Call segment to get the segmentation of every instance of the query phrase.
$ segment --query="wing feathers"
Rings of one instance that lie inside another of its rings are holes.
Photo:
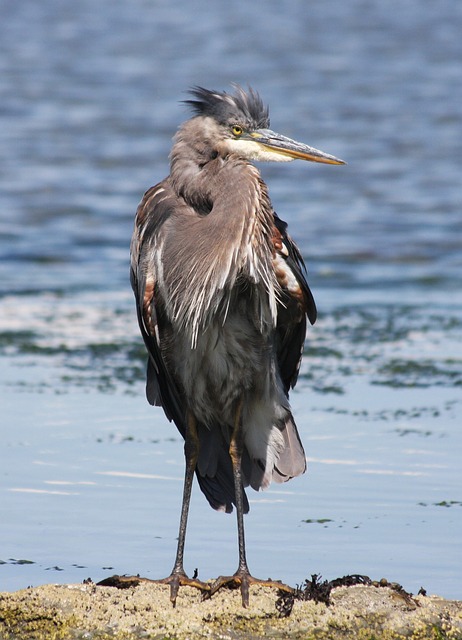
[[[276,378],[282,383],[280,412],[277,418],[266,407],[267,423],[253,425],[260,432],[250,437],[242,462],[244,482],[257,489],[266,487],[270,481],[283,482],[304,472],[306,468],[305,454],[288,404],[283,398],[296,383],[305,336],[307,316],[312,324],[316,318],[316,307],[306,280],[303,260],[298,249],[286,232],[287,225],[274,214],[273,241],[274,282],[280,291],[276,299],[271,283],[266,283],[277,313],[275,333]],[[136,300],[139,326],[149,354],[146,391],[148,401],[154,405],[162,406],[168,419],[174,421],[184,438],[186,430],[187,402],[174,380],[165,358],[166,345],[162,342],[168,322],[158,284],[166,282],[162,257],[162,251],[178,205],[177,198],[167,180],[147,191],[138,209],[131,249],[131,281]],[[227,441],[220,426],[199,424],[200,454],[196,471],[200,487],[213,508],[230,512],[235,504],[234,482]],[[234,278],[238,277],[235,255],[227,254],[226,259],[233,262]],[[195,274],[183,275],[177,269],[175,278],[190,278]],[[250,508],[245,496],[245,512]],[[191,219],[192,213],[185,213],[185,219]],[[199,242],[209,242],[209,238],[201,238]],[[182,267],[178,258],[175,269]],[[196,320],[196,332],[200,323]],[[203,296],[210,293],[204,289]],[[254,273],[256,279],[262,276]],[[182,233],[189,227],[187,223]]]
[[[275,466],[273,473],[273,480],[276,482],[284,482],[305,472],[306,468],[306,456],[293,417],[290,413],[286,420],[284,429],[282,431],[284,439],[284,448]]]

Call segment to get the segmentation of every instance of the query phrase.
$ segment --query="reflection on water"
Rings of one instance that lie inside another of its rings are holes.
[[[460,6],[455,4],[333,2],[309,5],[269,0],[263,16],[259,4],[246,6],[246,21],[232,2],[220,7],[205,3],[81,2],[65,7],[56,0],[5,2],[0,11],[0,144],[3,150],[0,179],[0,400],[2,409],[0,454],[2,511],[0,586],[9,590],[46,582],[102,578],[109,572],[165,576],[173,559],[183,468],[181,438],[159,411],[148,406],[143,395],[145,360],[128,283],[128,249],[135,208],[144,190],[166,174],[171,136],[187,112],[178,102],[193,83],[223,89],[233,80],[254,85],[270,105],[273,128],[348,160],[347,168],[322,167],[300,163],[261,167],[275,206],[304,253],[321,317],[309,333],[300,381],[291,399],[309,459],[308,475],[261,494],[252,493],[247,526],[250,566],[256,575],[272,575],[294,584],[316,572],[329,579],[352,572],[396,580],[415,593],[420,588],[459,598],[461,506],[460,444],[462,357],[460,133],[462,121]],[[235,519],[213,512],[195,489],[186,554],[188,571],[197,566],[203,579],[234,570],[236,559]]]

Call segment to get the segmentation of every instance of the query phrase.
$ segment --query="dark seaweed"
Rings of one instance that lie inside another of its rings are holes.
[[[398,593],[409,605],[416,606],[418,603],[412,598],[412,594],[405,591],[401,585],[394,582],[390,582],[384,578],[379,581],[373,581],[367,576],[356,574],[344,576],[330,581],[326,580],[322,581],[322,576],[312,573],[311,580],[305,579],[303,586],[297,586],[293,593],[279,591],[277,600],[275,606],[281,617],[289,617],[296,600],[305,601],[311,600],[317,603],[321,603],[330,606],[331,602],[330,596],[333,589],[339,587],[343,586],[347,587],[355,585],[368,585],[376,587],[389,587]],[[418,594],[424,594],[424,590],[422,587]]]

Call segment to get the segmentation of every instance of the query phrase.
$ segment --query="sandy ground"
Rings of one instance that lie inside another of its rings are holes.
[[[445,600],[437,597],[419,596],[409,599],[387,587],[364,586],[340,587],[331,593],[331,606],[309,602],[296,601],[289,617],[281,618],[275,607],[276,595],[273,590],[251,586],[250,607],[243,610],[239,591],[222,590],[209,600],[201,601],[199,592],[190,588],[181,588],[176,607],[172,609],[167,586],[148,583],[122,590],[92,584],[47,585],[11,593],[0,593],[0,636],[2,640],[114,639],[121,640],[174,638],[180,640],[202,638],[228,640],[263,638],[325,639],[350,638],[369,640],[412,638],[422,640],[462,639],[462,602]]]

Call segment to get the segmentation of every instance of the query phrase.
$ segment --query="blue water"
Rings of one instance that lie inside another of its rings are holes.
[[[328,579],[355,572],[402,583],[406,589],[461,599],[462,471],[462,215],[462,85],[460,81],[462,5],[456,2],[302,2],[237,3],[82,0],[69,4],[51,0],[4,1],[0,9],[0,556],[0,590],[14,590],[33,584],[100,579],[114,573],[140,573],[154,579],[170,572],[175,549],[183,470],[182,442],[174,427],[144,400],[144,356],[128,281],[128,250],[135,208],[144,190],[166,175],[172,134],[188,113],[180,103],[190,85],[227,89],[233,80],[256,87],[270,106],[273,129],[348,160],[346,168],[301,163],[261,166],[275,206],[303,251],[320,318],[309,332],[301,376],[291,400],[308,457],[308,474],[282,486],[251,495],[251,513],[246,519],[250,568],[255,575],[299,583],[316,572]],[[195,486],[186,551],[186,569],[207,579],[236,569],[235,518],[213,512]]]

